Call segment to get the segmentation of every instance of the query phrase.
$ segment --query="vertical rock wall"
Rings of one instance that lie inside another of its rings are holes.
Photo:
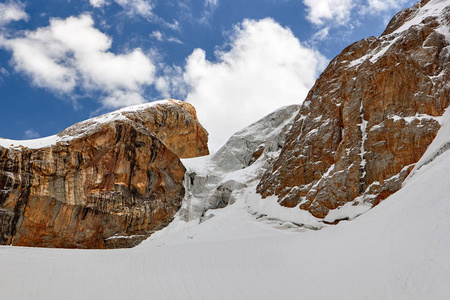
[[[333,60],[317,81],[309,93],[286,140],[286,144],[274,166],[266,172],[258,187],[258,192],[264,196],[277,195],[281,204],[290,207],[298,206],[302,209],[310,211],[315,217],[324,218],[331,209],[335,209],[349,202],[369,202],[375,205],[399,189],[414,164],[418,161],[440,129],[439,118],[450,103],[450,88],[449,84],[450,66],[449,42],[443,33],[450,28],[450,6],[445,7],[438,15],[426,16],[427,0],[413,8],[398,14],[389,25],[385,34],[378,38],[372,37],[352,44]],[[420,14],[425,14],[422,21],[402,31],[395,31],[411,19]]]
[[[178,157],[171,149],[145,126],[147,122],[139,122],[144,118],[158,120],[158,114],[165,114],[169,117],[158,123],[160,128],[173,123],[185,122],[186,126],[191,125],[191,130],[197,134],[201,126],[189,111],[189,121],[183,121],[183,107],[172,101],[151,109],[109,115],[74,125],[61,133],[57,143],[36,149],[22,147],[0,148],[0,244],[10,244],[24,246],[80,248],[113,248],[134,246],[155,231],[162,228],[168,224],[180,207],[185,193],[183,183],[185,169]],[[189,146],[192,152],[188,155],[197,155],[208,151],[193,140]],[[139,116],[141,120],[131,121],[130,115]],[[165,129],[171,136],[176,136],[176,132]],[[176,126],[172,126],[173,131],[177,130]],[[203,128],[203,135],[208,136]],[[174,121],[171,117],[177,116]]]

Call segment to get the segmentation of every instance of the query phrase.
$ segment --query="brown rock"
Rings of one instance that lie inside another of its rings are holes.
[[[123,110],[77,124],[60,133],[56,144],[37,149],[0,147],[0,244],[25,246],[80,248],[110,248],[135,246],[153,232],[169,224],[180,207],[184,194],[183,182],[185,169],[177,156],[164,143],[171,145],[183,155],[187,156],[206,152],[202,145],[195,145],[194,137],[206,138],[207,134],[196,119],[192,106],[173,101],[155,105],[148,109]],[[175,147],[176,126],[183,122],[181,140],[186,142],[187,148]],[[168,137],[169,141],[161,142],[144,124],[159,127],[159,135]]]
[[[122,109],[105,116],[113,115],[125,117],[135,122],[142,124],[146,127],[173,152],[180,158],[189,158],[207,155],[209,154],[208,145],[208,133],[198,121],[195,109],[191,104],[179,100],[169,99],[170,100],[155,102],[158,104],[140,106]],[[72,134],[72,130],[78,131],[81,126],[89,128],[96,119],[85,121],[74,125],[61,132],[60,135]]]
[[[190,158],[207,155],[209,154],[208,145],[208,133],[198,121],[195,109],[190,103],[171,99],[166,103],[162,103],[159,105],[149,107],[146,112],[142,111],[136,111],[132,113],[125,113],[126,117],[132,120],[143,124],[162,141],[166,144],[171,151],[181,158]]]
[[[300,209],[309,210],[315,217],[324,218],[329,211],[352,201],[364,201],[376,204],[399,189],[410,170],[408,166],[417,162],[434,138],[440,127],[436,117],[442,115],[450,100],[448,43],[443,35],[435,30],[438,18],[427,18],[418,26],[413,26],[401,33],[392,33],[418,10],[418,6],[399,13],[389,25],[384,35],[378,38],[372,37],[352,44],[333,60],[317,81],[309,93],[286,140],[286,144],[274,166],[266,172],[258,187],[258,191],[262,196],[277,195],[281,204],[290,207],[300,204]],[[450,9],[444,10],[448,18]]]

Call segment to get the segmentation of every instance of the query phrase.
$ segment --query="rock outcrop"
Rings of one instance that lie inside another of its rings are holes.
[[[281,205],[307,210],[316,217],[323,218],[332,210],[351,202],[356,204],[363,202],[375,205],[399,189],[403,181],[437,134],[440,127],[439,118],[450,103],[450,55],[449,39],[450,8],[448,1],[434,0],[424,0],[413,8],[400,12],[390,23],[382,36],[364,39],[349,46],[331,62],[310,91],[294,123],[279,157],[264,175],[257,190],[263,197],[277,195]]]
[[[193,107],[186,103],[171,100],[123,109],[109,114],[73,125],[56,136],[40,140],[20,143],[15,141],[1,140],[0,147],[0,244],[6,245],[78,248],[111,248],[130,247],[136,245],[155,231],[167,225],[179,209],[185,193],[183,182],[185,170],[178,156],[189,157],[208,153],[206,132],[197,121]]]
[[[148,105],[146,104],[124,108],[106,115],[103,117],[111,119],[115,117],[120,118],[124,117],[130,120],[143,125],[168,147],[172,151],[180,158],[189,158],[207,155],[209,154],[208,145],[208,133],[198,121],[195,109],[191,104],[183,101],[170,99],[170,100],[157,102],[157,105]],[[83,128],[91,128],[94,123],[98,122],[98,118],[86,121],[75,124],[65,130],[58,135],[74,135]]]
[[[165,103],[163,102],[156,106],[150,106],[146,111],[138,110],[134,110],[130,112],[123,112],[126,117],[136,122],[141,123],[146,127],[172,151],[180,158],[190,158],[202,156],[209,154],[208,145],[208,133],[198,121],[195,109],[190,103],[172,100]]]

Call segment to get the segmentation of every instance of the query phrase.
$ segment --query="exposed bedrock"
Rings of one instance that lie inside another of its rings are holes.
[[[158,104],[123,110],[76,124],[59,134],[56,143],[37,149],[22,147],[0,148],[0,244],[25,246],[81,248],[107,248],[130,247],[136,245],[155,231],[167,225],[179,209],[185,193],[183,182],[185,170],[177,155],[189,156],[207,153],[207,133],[196,119],[192,106],[174,101],[166,101]],[[178,125],[182,132],[179,136],[185,148],[174,146]],[[204,144],[198,142],[197,138],[206,139]],[[192,139],[187,132],[193,132]]]
[[[280,156],[264,175],[257,189],[264,196],[277,195],[282,205],[307,210],[317,217],[324,218],[330,210],[335,209],[349,202],[368,202],[375,205],[399,189],[412,167],[421,157],[440,129],[439,117],[449,105],[450,97],[449,75],[450,71],[449,43],[444,35],[449,26],[450,18],[450,6],[445,7],[439,15],[424,17],[421,23],[403,30],[401,26],[425,8],[426,0],[413,8],[400,12],[389,25],[384,35],[365,39],[350,45],[330,63],[309,93],[288,135]]]

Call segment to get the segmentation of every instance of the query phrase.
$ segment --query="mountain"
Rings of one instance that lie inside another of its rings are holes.
[[[441,127],[442,116],[449,104],[450,99],[449,72],[450,64],[449,41],[449,28],[450,13],[447,1],[435,0],[422,2],[397,14],[380,37],[371,37],[352,44],[332,60],[310,91],[294,123],[279,157],[270,169],[266,171],[258,187],[258,191],[264,197],[276,195],[282,205],[307,210],[317,218],[326,218],[330,211],[359,204],[374,206],[401,188],[402,183],[433,140]],[[348,215],[341,218],[348,219]]]
[[[446,108],[449,98],[449,45],[450,1],[432,0],[421,2],[395,16],[381,37],[367,39],[350,46],[334,59],[317,82],[303,105],[284,107],[238,132],[215,155],[181,160],[186,170],[184,179],[185,195],[181,207],[171,223],[132,249],[120,249],[112,251],[0,247],[0,289],[2,298],[9,299],[368,299],[448,299],[450,274],[450,184],[450,113]]]
[[[154,232],[168,224],[180,207],[185,191],[183,185],[185,169],[178,157],[190,157],[208,154],[207,133],[197,120],[194,108],[190,104],[179,101],[171,100],[127,108],[73,125],[55,136],[37,140],[21,141],[0,140],[0,237],[0,244],[28,246],[79,248],[113,248],[134,246]]]

